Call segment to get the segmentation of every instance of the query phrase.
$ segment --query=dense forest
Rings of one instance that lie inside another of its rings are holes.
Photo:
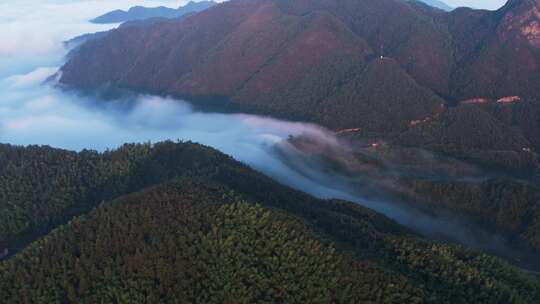
[[[492,234],[505,237],[509,242],[509,246],[540,254],[540,189],[538,177],[521,176],[499,170],[500,167],[484,167],[480,163],[460,160],[441,153],[435,153],[419,148],[402,146],[380,141],[371,142],[354,134],[350,136],[344,133],[337,143],[323,140],[314,136],[304,135],[291,138],[287,144],[277,146],[282,159],[299,172],[310,174],[305,168],[317,167],[326,172],[335,179],[340,179],[347,187],[349,192],[355,193],[361,197],[377,198],[382,201],[401,202],[409,207],[420,209],[429,214],[435,214],[442,218],[464,217],[463,225],[473,224],[469,227],[481,227]],[[515,160],[514,165],[519,165]]]
[[[427,179],[402,179],[402,184],[407,186],[414,190],[415,194],[422,198],[416,201],[431,210],[443,208],[457,214],[466,214],[474,218],[486,227],[490,227],[495,231],[504,235],[513,236],[514,244],[526,244],[536,252],[540,253],[540,190],[538,186],[506,178],[496,178],[474,183],[463,181],[435,181]]]
[[[84,151],[77,153],[45,147],[26,147],[3,146],[0,155],[5,165],[1,168],[2,242],[11,249],[32,243],[0,263],[0,292],[7,303],[176,303],[359,303],[533,303],[540,300],[540,282],[497,258],[461,248],[425,240],[390,220],[358,205],[345,202],[320,200],[286,187],[216,151],[198,144],[165,142],[157,144],[126,145],[116,150],[103,153]]]
[[[0,169],[0,243],[6,243],[8,247],[18,247],[19,243],[29,240],[74,216],[88,211],[98,203],[163,181],[170,177],[194,174],[207,174],[206,170],[213,170],[214,157],[228,159],[223,155],[190,145],[174,146],[174,151],[166,151],[171,146],[159,145],[152,149],[147,145],[126,145],[117,150],[99,154],[94,151],[84,151],[77,153],[45,147],[32,146],[25,148],[2,145],[0,149],[0,160],[3,165]]]

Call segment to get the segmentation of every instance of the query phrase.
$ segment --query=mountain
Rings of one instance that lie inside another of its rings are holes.
[[[278,302],[325,303],[533,303],[540,301],[540,283],[496,258],[452,246],[424,240],[390,220],[369,210],[347,202],[320,200],[281,185],[217,151],[197,144],[164,142],[154,145],[125,145],[117,150],[100,153],[93,151],[74,152],[34,146],[24,148],[6,145],[0,146],[0,156],[6,165],[0,171],[2,243],[12,250],[14,245],[32,242],[16,254],[0,262],[0,291],[6,303],[49,303],[56,302],[81,303],[231,303]]]
[[[420,0],[420,2],[424,3],[432,7],[440,9],[446,11],[452,11],[454,8],[441,1],[437,0]],[[415,1],[417,0],[413,0]]]
[[[540,80],[540,49],[536,42],[539,31],[535,30],[540,19],[540,0],[512,0],[498,11],[476,10],[462,7],[447,13],[418,3],[393,0],[308,0],[291,2],[282,0],[233,0],[183,20],[163,22],[135,28],[114,30],[101,40],[84,44],[62,69],[61,83],[68,87],[89,90],[97,88],[128,89],[185,98],[202,107],[207,106],[225,111],[255,112],[284,118],[318,123],[335,131],[348,153],[336,166],[336,155],[317,155],[310,150],[304,154],[324,161],[325,165],[348,177],[352,176],[389,191],[404,199],[405,203],[432,212],[443,212],[472,219],[485,229],[509,237],[514,244],[523,245],[538,253],[540,249],[540,216],[538,207],[540,172],[540,94],[536,87]],[[482,174],[473,176],[454,174],[448,177],[438,171],[425,175],[423,170],[411,172],[411,166],[388,167],[387,153],[404,156],[397,161],[410,161],[410,150],[424,156],[412,163],[415,168],[432,168],[440,163],[424,161],[428,159],[458,160],[447,165],[446,172],[461,172],[459,162],[479,168]],[[366,163],[387,176],[365,174]],[[365,185],[354,183],[361,190]]]
[[[144,20],[154,18],[177,18],[189,14],[199,12],[218,4],[212,1],[203,1],[199,2],[190,2],[187,4],[176,9],[165,7],[148,8],[139,6],[132,7],[128,11],[116,10],[105,14],[95,18],[91,22],[100,24],[115,23],[121,23],[129,21]]]
[[[540,150],[537,103],[540,99],[540,92],[536,87],[540,80],[539,0],[514,0],[496,12],[461,8],[448,12],[432,9],[418,3],[395,0],[303,0],[292,3],[282,0],[233,0],[182,20],[158,23],[143,27],[114,30],[103,39],[87,43],[62,69],[61,84],[85,90],[106,86],[182,97],[200,105],[218,106],[223,110],[250,112],[318,123],[334,130],[352,129],[361,130],[364,135],[398,144],[408,144],[411,135],[443,128],[453,138],[475,133],[483,143],[456,141],[439,143],[439,150],[456,157],[471,155],[480,156],[481,163],[504,170],[518,170],[512,165],[516,159],[533,173],[539,168],[537,155]],[[447,128],[456,106],[463,104],[471,119],[457,128]],[[425,139],[419,135],[414,139],[415,145],[428,149],[434,146],[430,138],[439,138],[433,133]],[[508,121],[490,111],[496,107],[496,111],[512,112],[513,119]],[[524,108],[534,109],[532,113],[523,112]],[[494,161],[492,154],[503,156]]]

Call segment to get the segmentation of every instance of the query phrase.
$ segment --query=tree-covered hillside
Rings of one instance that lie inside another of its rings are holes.
[[[345,202],[320,200],[283,186],[216,151],[196,144],[167,142],[154,145],[129,145],[102,154],[88,151],[76,153],[43,147],[19,147],[3,146],[0,156],[10,162],[3,162],[0,192],[2,196],[2,223],[13,223],[2,227],[4,242],[16,242],[34,237],[34,241],[17,254],[0,262],[0,293],[6,303],[344,303],[532,303],[540,300],[540,282],[495,258],[456,247],[424,240],[386,218],[360,206]],[[54,227],[53,231],[41,238],[36,236]]]
[[[88,211],[101,201],[107,200],[165,181],[169,178],[182,175],[206,175],[217,169],[214,165],[220,163],[225,164],[232,162],[230,158],[213,150],[194,145],[183,145],[161,144],[152,148],[148,145],[124,145],[120,149],[100,154],[94,151],[84,151],[77,153],[45,147],[32,146],[27,148],[0,145],[0,231],[0,243],[11,248],[23,245],[30,240],[72,217]]]
[[[201,107],[209,104],[221,110],[236,110],[317,123],[333,130],[359,129],[377,139],[413,142],[418,147],[444,152],[459,158],[475,159],[482,163],[514,169],[514,161],[520,168],[538,169],[539,138],[540,26],[540,2],[533,0],[512,0],[496,11],[459,8],[449,12],[431,8],[416,1],[390,0],[232,0],[185,19],[113,30],[102,39],[90,41],[74,52],[62,69],[60,84],[77,89],[91,90],[107,88],[123,89],[174,96],[192,101]],[[478,104],[494,104],[504,112],[512,112],[513,120],[507,121],[494,113],[477,109]],[[458,103],[470,106],[454,108]]]

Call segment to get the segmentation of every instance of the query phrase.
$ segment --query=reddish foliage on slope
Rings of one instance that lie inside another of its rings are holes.
[[[458,101],[480,98],[495,100],[504,96],[520,96],[525,103],[540,99],[540,47],[540,0],[511,0],[506,6],[495,12],[462,8],[446,13],[410,2],[391,0],[232,0],[187,18],[138,27],[115,30],[105,37],[84,44],[62,69],[62,83],[82,88],[93,88],[107,85],[190,98],[195,101],[210,99],[246,112],[255,112],[285,118],[316,122],[334,129],[360,128],[377,137],[391,138],[417,125],[410,123],[434,117],[433,123],[446,124],[438,118],[444,110],[442,104],[455,105]],[[498,150],[496,139],[507,137],[492,131],[478,135],[496,144],[488,149]],[[494,130],[503,130],[509,126],[502,120],[481,118],[477,112],[477,120],[497,125]],[[540,131],[518,130],[533,142]],[[473,132],[490,129],[483,126]]]

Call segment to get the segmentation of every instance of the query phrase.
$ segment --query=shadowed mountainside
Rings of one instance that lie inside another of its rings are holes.
[[[513,0],[496,12],[464,8],[446,12],[416,3],[393,0],[304,0],[291,2],[283,0],[234,0],[216,6],[183,20],[164,21],[145,26],[118,29],[111,32],[104,38],[86,43],[62,69],[61,84],[84,89],[112,87],[185,97],[199,104],[211,102],[221,107],[291,119],[315,122],[335,130],[350,129],[362,130],[362,135],[428,148],[438,145],[439,150],[456,157],[482,155],[480,161],[492,166],[515,170],[525,167],[533,173],[538,166],[537,154],[540,148],[539,110],[537,106],[540,95],[537,85],[540,81],[540,2],[536,0]],[[479,145],[476,141],[462,142],[451,139],[472,134],[482,139]],[[457,114],[462,122],[457,129],[451,126]],[[499,112],[506,112],[511,120],[500,117]],[[522,167],[517,168],[512,165],[516,158]],[[488,155],[500,155],[495,161]]]
[[[287,142],[278,146],[279,155],[294,169],[316,180],[319,176],[310,173],[310,168],[316,168],[327,173],[332,179],[320,183],[332,183],[332,180],[342,180],[341,184],[348,185],[347,189],[373,203],[389,201],[400,207],[400,202],[414,209],[419,208],[429,214],[439,215],[437,220],[440,226],[446,219],[454,225],[437,232],[432,226],[419,231],[434,238],[450,239],[476,248],[480,248],[506,256],[515,261],[536,264],[537,256],[540,251],[540,188],[537,183],[483,170],[469,162],[465,162],[413,147],[396,146],[383,142],[372,143],[360,140],[340,138],[337,142],[307,135],[303,135],[292,138]],[[469,231],[463,235],[443,235],[447,231]],[[413,224],[422,222],[418,217],[412,220]],[[520,256],[519,251],[532,253]]]

